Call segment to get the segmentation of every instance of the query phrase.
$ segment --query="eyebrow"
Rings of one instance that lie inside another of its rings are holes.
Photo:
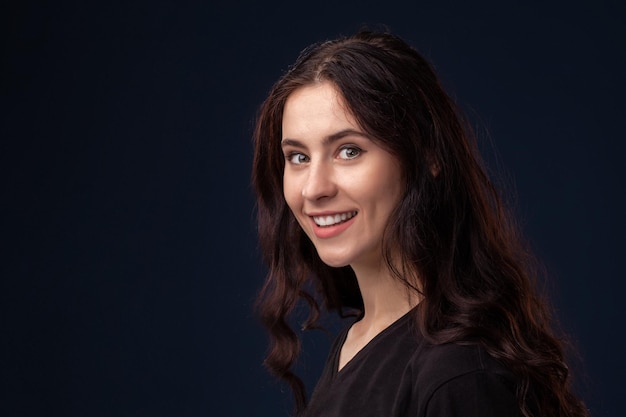
[[[330,144],[347,136],[355,135],[370,139],[368,135],[360,131],[352,129],[344,129],[328,136],[324,138],[322,144],[326,145]],[[281,147],[287,146],[291,146],[305,148],[307,147],[301,142],[294,139],[286,138],[281,141]]]

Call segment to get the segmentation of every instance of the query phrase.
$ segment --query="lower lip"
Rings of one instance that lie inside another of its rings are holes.
[[[350,219],[342,223],[331,226],[323,226],[325,227],[318,226],[311,218],[311,222],[313,223],[313,231],[316,237],[323,239],[330,238],[334,237],[340,234],[353,224],[356,215]]]

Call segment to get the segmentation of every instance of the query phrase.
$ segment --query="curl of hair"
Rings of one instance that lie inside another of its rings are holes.
[[[331,268],[323,263],[287,206],[282,193],[282,179],[285,160],[280,147],[283,109],[288,96],[298,88],[320,82],[331,82],[342,95],[347,107],[364,131],[399,160],[406,185],[404,196],[392,215],[383,238],[384,255],[396,278],[424,297],[415,311],[420,329],[430,343],[479,343],[495,358],[507,365],[519,377],[518,397],[523,416],[579,417],[588,415],[584,405],[573,393],[562,340],[554,334],[549,308],[536,289],[536,264],[482,165],[472,131],[442,86],[430,64],[414,49],[393,34],[362,31],[352,36],[313,45],[302,52],[292,67],[276,82],[260,109],[254,134],[253,184],[257,195],[257,215],[260,246],[269,273],[259,295],[257,307],[270,336],[270,346],[265,362],[270,371],[290,384],[294,394],[296,413],[304,409],[306,402],[304,385],[291,370],[300,349],[299,339],[286,320],[300,298],[310,305],[309,327],[314,327],[319,316],[320,306],[313,295],[303,289],[311,280],[325,310],[337,310],[341,315],[350,310],[364,308],[354,272],[349,267]],[[391,253],[398,253],[402,256],[399,266],[391,263]]]

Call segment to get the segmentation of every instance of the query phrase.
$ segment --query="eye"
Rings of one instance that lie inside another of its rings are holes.
[[[297,165],[303,164],[309,161],[309,157],[304,154],[296,152],[286,155],[286,157],[287,161],[292,164]]]
[[[355,146],[347,146],[340,149],[339,153],[339,157],[342,159],[348,160],[357,158],[362,153],[361,149]]]

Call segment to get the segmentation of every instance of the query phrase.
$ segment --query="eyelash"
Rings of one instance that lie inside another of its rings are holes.
[[[353,145],[349,145],[341,148],[339,152],[340,155],[346,151],[355,151],[357,155],[351,156],[347,156],[341,159],[350,160],[355,159],[361,155],[363,151],[358,147]]]
[[[286,160],[292,164],[296,165],[300,165],[304,163],[308,162],[308,156],[302,153],[298,152],[293,152],[286,155]],[[306,161],[295,162],[293,158],[298,157],[300,156],[305,157]]]
[[[352,145],[347,145],[340,148],[338,154],[341,160],[352,160],[357,158],[363,153],[362,149],[356,146]],[[290,163],[296,165],[300,165],[305,163],[309,161],[309,157],[301,152],[293,152],[285,155],[286,160]],[[341,155],[347,151],[351,151],[357,154],[352,156],[347,155],[343,157]],[[302,161],[302,160],[298,161],[294,158],[301,158],[306,160]]]

